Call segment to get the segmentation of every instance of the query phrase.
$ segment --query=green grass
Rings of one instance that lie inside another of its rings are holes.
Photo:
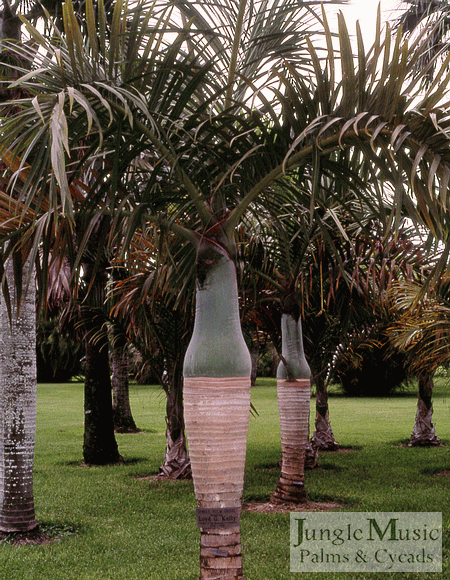
[[[192,482],[151,483],[144,477],[156,473],[161,463],[165,444],[164,399],[158,387],[132,386],[131,400],[134,416],[143,433],[116,435],[120,450],[126,461],[125,465],[89,468],[82,466],[83,408],[83,386],[75,383],[64,385],[40,385],[38,395],[38,420],[35,469],[35,497],[37,517],[43,529],[60,539],[47,545],[14,547],[6,544],[0,545],[0,580],[198,580],[198,533],[195,522],[195,501]],[[437,432],[447,446],[433,449],[409,449],[398,445],[409,438],[414,422],[416,399],[412,392],[389,399],[350,399],[337,395],[330,397],[330,414],[336,439],[344,446],[353,447],[348,453],[320,455],[318,469],[306,473],[306,485],[309,499],[316,501],[332,500],[340,503],[345,511],[443,511],[445,533],[444,548],[446,560],[443,574],[424,575],[397,573],[398,580],[450,579],[448,559],[450,546],[449,501],[450,478],[433,475],[450,467],[450,399],[448,390],[443,382],[438,384],[434,400],[434,415]],[[250,418],[244,500],[248,502],[268,501],[278,481],[280,452],[279,431],[274,380],[265,380],[252,390],[252,400],[259,414]],[[289,515],[244,512],[242,519],[245,580],[294,580],[302,575],[289,573]],[[379,574],[311,574],[313,580],[324,578],[375,579]]]

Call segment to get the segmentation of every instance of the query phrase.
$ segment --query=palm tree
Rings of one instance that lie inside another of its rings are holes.
[[[404,350],[411,369],[416,375],[418,379],[418,398],[415,424],[408,446],[432,446],[441,444],[436,434],[433,419],[432,393],[434,384],[433,377],[439,367],[448,367],[450,351],[448,345],[448,296],[448,275],[442,275],[435,285],[430,286],[429,279],[399,282],[393,289],[391,295],[391,302],[393,310],[398,315],[389,328],[390,339],[395,346]]]
[[[35,518],[33,487],[33,472],[37,399],[35,327],[36,322],[35,295],[33,268],[29,261],[20,265],[21,255],[11,255],[5,266],[5,279],[8,291],[0,302],[0,326],[1,330],[0,353],[0,532],[15,533],[36,531],[38,525]],[[22,270],[24,291],[18,293],[14,273]]]
[[[304,485],[304,471],[305,455],[309,432],[310,370],[304,354],[301,316],[302,308],[302,289],[298,282],[306,265],[311,233],[315,228],[314,220],[308,208],[303,205],[295,205],[288,197],[280,194],[271,204],[270,213],[261,207],[255,233],[249,239],[243,251],[251,279],[246,284],[250,307],[247,315],[258,321],[261,326],[270,307],[270,321],[278,321],[263,329],[267,332],[275,333],[273,340],[276,345],[281,330],[281,344],[280,361],[277,371],[277,392],[280,420],[282,457],[281,476],[271,501],[278,503],[287,502],[303,503],[307,500]],[[250,299],[254,295],[252,306]]]
[[[85,346],[84,428],[83,456],[85,464],[92,465],[101,465],[119,463],[121,459],[114,433],[112,390],[109,359],[109,348],[105,309],[106,297],[107,275],[106,264],[100,264],[96,270],[89,256],[83,260],[83,266],[85,282],[85,294],[80,307]],[[105,230],[109,224],[105,219],[102,227],[91,238],[91,244],[95,241],[101,246],[100,238],[106,235]]]
[[[184,29],[167,50],[161,50],[165,35],[144,35],[151,13],[141,21],[138,11],[128,19],[117,8],[108,42],[105,28],[100,27],[98,36],[91,25],[88,48],[83,42],[69,3],[66,9],[66,35],[56,49],[28,25],[29,31],[45,50],[36,55],[36,68],[16,81],[31,94],[19,102],[21,113],[4,125],[3,149],[13,148],[21,163],[31,163],[26,200],[44,221],[63,215],[70,221],[81,210],[93,223],[105,215],[111,216],[109,247],[126,252],[128,243],[142,222],[152,222],[183,237],[195,250],[197,271],[196,314],[193,336],[184,361],[186,420],[201,531],[201,574],[242,578],[239,519],[250,395],[250,357],[240,330],[236,279],[234,233],[240,220],[263,190],[277,196],[276,182],[285,182],[294,170],[308,162],[317,176],[321,159],[334,149],[357,148],[397,186],[394,193],[401,205],[411,199],[403,188],[403,170],[407,168],[406,181],[419,201],[417,209],[411,201],[407,210],[437,228],[436,214],[443,201],[434,197],[434,182],[448,183],[450,171],[445,111],[437,107],[445,89],[434,84],[413,110],[412,105],[420,86],[420,74],[404,86],[404,82],[421,49],[419,41],[410,48],[388,32],[382,43],[379,35],[371,53],[365,54],[360,33],[357,66],[351,52],[349,37],[342,19],[340,25],[342,83],[337,85],[331,35],[325,31],[329,51],[326,75],[317,52],[310,43],[308,49],[315,76],[316,91],[300,78],[295,63],[274,72],[290,99],[275,90],[273,95],[281,102],[285,123],[277,123],[277,110],[266,97],[262,117],[242,101],[239,112],[228,109],[217,113],[214,107],[218,90],[204,50],[194,58],[183,53],[184,47],[204,46]],[[98,178],[84,202],[74,201],[68,184],[93,164]],[[320,94],[321,117],[310,116],[312,94]],[[212,529],[211,515],[224,518],[220,529]],[[145,154],[151,160],[144,172],[137,161]],[[128,187],[139,173],[141,179],[139,188]],[[207,443],[212,455],[205,455],[205,428],[208,432]],[[88,21],[95,23],[92,8],[88,7]],[[149,38],[141,53],[138,41]],[[210,30],[202,35],[211,43]],[[133,42],[123,31],[131,30]]]
[[[182,260],[174,260],[170,254],[158,255],[158,234],[153,227],[151,232],[134,239],[132,248],[128,254],[126,262],[121,264],[128,273],[111,287],[111,294],[115,303],[112,313],[113,319],[126,321],[125,334],[143,358],[143,366],[151,368],[152,375],[164,390],[166,397],[166,450],[160,472],[164,476],[175,479],[191,478],[191,466],[186,444],[183,399],[183,361],[193,328],[193,302],[194,276],[189,262],[193,260],[184,250]],[[181,274],[183,261],[189,269]]]
[[[252,275],[248,288],[259,288],[251,314],[261,324],[269,319],[270,323],[265,330],[279,335],[280,327],[271,321],[280,321],[282,346],[277,374],[277,388],[282,440],[282,463],[281,476],[276,490],[272,497],[273,502],[306,502],[304,483],[305,455],[308,451],[310,388],[310,366],[306,361],[303,343],[302,319],[309,315],[306,336],[313,345],[309,350],[309,356],[314,365],[314,377],[317,385],[327,372],[333,352],[326,353],[323,337],[318,336],[318,325],[315,319],[322,314],[330,312],[330,305],[336,298],[339,286],[348,284],[343,235],[349,244],[350,229],[362,229],[368,217],[354,198],[353,190],[365,186],[352,166],[353,158],[338,154],[325,157],[322,162],[323,172],[315,195],[315,206],[310,207],[311,168],[302,168],[295,181],[296,192],[287,190],[274,199],[262,201],[270,213],[261,208],[258,213],[261,225],[257,230],[255,242],[247,247],[257,247],[247,257]],[[326,392],[317,388],[320,417],[327,422],[329,432]],[[347,312],[338,314],[341,329]],[[271,303],[271,317],[266,316],[269,299]],[[327,316],[328,339],[331,318]],[[317,453],[309,448],[309,453],[313,458]]]

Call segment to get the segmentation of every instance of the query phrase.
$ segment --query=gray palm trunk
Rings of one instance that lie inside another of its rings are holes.
[[[36,314],[34,281],[23,291],[20,304],[14,282],[14,269],[11,259],[6,265],[6,278],[10,294],[11,310],[11,319],[4,299],[0,300],[0,532],[28,532],[38,527],[35,516],[33,489],[33,472],[36,420],[37,385],[36,372]],[[23,279],[27,279],[29,270],[32,266],[26,265],[23,271]]]
[[[196,311],[193,335],[186,354],[183,368],[185,419],[194,486],[198,506],[197,515],[201,534],[200,543],[200,579],[243,580],[240,527],[246,447],[250,407],[250,390],[251,358],[243,337],[240,323],[236,271],[235,265],[225,253],[206,249],[199,258],[196,298]]]
[[[416,416],[414,428],[408,446],[431,446],[440,445],[441,441],[436,434],[433,419],[432,392],[434,385],[432,376],[418,376],[418,382],[419,390]]]
[[[309,434],[310,384],[310,378],[311,372],[304,355],[301,319],[296,320],[294,316],[288,313],[282,313],[282,357],[277,372],[277,395],[280,419],[282,458],[281,474],[275,491],[271,499],[274,503],[306,503],[306,495],[304,484],[305,457]]]

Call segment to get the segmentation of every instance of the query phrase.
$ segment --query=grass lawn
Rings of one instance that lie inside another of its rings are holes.
[[[198,580],[199,533],[195,521],[195,500],[192,482],[151,482],[146,477],[157,473],[165,447],[164,397],[157,386],[132,386],[131,400],[134,417],[143,434],[117,434],[120,451],[126,461],[125,465],[87,468],[82,466],[83,410],[83,385],[74,383],[63,385],[40,385],[38,393],[38,419],[35,468],[35,497],[37,517],[44,531],[59,539],[46,545],[14,547],[5,543],[0,546],[0,580]],[[346,453],[320,454],[318,469],[306,473],[306,486],[309,500],[339,502],[344,511],[442,511],[444,520],[444,570],[442,574],[396,574],[396,580],[450,579],[449,553],[450,549],[450,477],[434,475],[450,468],[450,392],[443,380],[438,384],[434,399],[434,418],[438,435],[447,446],[432,449],[408,448],[399,445],[410,437],[414,421],[416,401],[414,392],[389,399],[350,399],[338,395],[330,397],[330,412],[334,434],[341,445],[354,448]],[[275,381],[262,381],[252,390],[252,400],[259,414],[250,418],[244,502],[267,502],[275,488],[279,475],[280,446]],[[294,580],[302,575],[289,572],[289,514],[244,512],[242,518],[245,580]],[[352,579],[379,578],[381,574],[330,573],[307,576],[313,580],[340,578]]]

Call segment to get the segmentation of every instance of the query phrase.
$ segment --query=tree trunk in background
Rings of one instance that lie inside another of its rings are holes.
[[[114,425],[114,430],[119,433],[136,433],[140,432],[135,423],[131,410],[129,395],[129,364],[128,351],[126,345],[126,341],[116,335],[113,338],[113,344],[111,356],[112,360],[113,419]]]
[[[322,375],[315,378],[316,394],[316,411],[315,430],[312,439],[312,446],[319,450],[335,450],[339,448],[339,444],[334,438],[329,419],[328,394],[327,389],[327,384]]]
[[[37,384],[36,377],[36,321],[35,290],[33,276],[29,288],[22,294],[20,309],[14,282],[14,268],[10,259],[6,265],[6,278],[10,294],[12,317],[10,321],[3,295],[0,300],[0,532],[27,532],[37,529],[38,525],[35,519],[33,492],[33,471],[36,419]],[[27,279],[30,265],[23,270],[24,284]]]
[[[115,439],[112,406],[112,390],[109,361],[107,335],[106,331],[103,327],[104,319],[102,310],[105,302],[106,272],[100,270],[96,275],[94,282],[90,291],[84,302],[83,312],[85,333],[85,379],[84,398],[85,420],[83,452],[84,462],[90,465],[102,465],[118,463],[122,459],[119,453],[117,443]],[[85,264],[86,279],[90,281],[92,272],[90,266]]]
[[[277,503],[291,502],[300,503],[306,502],[306,494],[304,486],[304,474],[305,456],[309,433],[310,383],[310,370],[304,355],[301,319],[296,320],[291,314],[283,313],[282,318],[282,358],[277,371],[277,395],[280,419],[282,455],[281,475],[271,501]]]
[[[120,462],[121,458],[114,435],[114,426],[112,412],[112,398],[108,350],[107,345],[94,343],[88,336],[86,340],[85,375],[85,397],[84,401],[85,415],[85,422],[83,452],[84,462],[89,465],[99,465],[114,464]]]
[[[408,446],[435,446],[440,444],[441,440],[436,436],[435,429],[432,419],[433,412],[432,401],[432,393],[434,385],[433,378],[430,376],[423,377],[419,376],[418,381],[419,390],[416,416],[414,428]]]
[[[318,449],[313,446],[310,439],[308,439],[305,450],[305,469],[315,469],[318,465]],[[309,431],[309,425],[308,427],[308,433]]]
[[[166,449],[163,463],[160,468],[160,473],[171,479],[190,479],[192,475],[190,459],[187,451],[185,433],[182,376],[175,376],[175,373],[170,373],[172,377],[170,384],[165,390],[167,399],[166,406]]]
[[[240,516],[242,501],[246,446],[250,407],[250,392],[251,358],[241,331],[235,265],[228,256],[208,248],[199,254],[197,276],[195,325],[192,338],[185,356],[184,369],[184,396],[186,431],[188,440],[195,491],[198,505],[197,522],[201,532],[200,547],[200,579],[243,580],[240,531]]]
[[[251,386],[254,386],[256,382],[258,369],[258,363],[260,347],[258,334],[257,330],[253,330],[250,348],[250,352],[252,364],[251,379]]]

